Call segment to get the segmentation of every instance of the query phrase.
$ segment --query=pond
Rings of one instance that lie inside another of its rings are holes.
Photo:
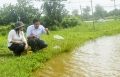
[[[39,69],[34,72],[34,76],[37,77],[120,77],[120,35],[117,35],[113,36],[105,36],[91,41],[87,42],[82,46],[78,48],[77,48],[71,52],[64,53],[59,55],[58,56],[51,59],[45,63],[45,68],[41,70],[42,69]]]

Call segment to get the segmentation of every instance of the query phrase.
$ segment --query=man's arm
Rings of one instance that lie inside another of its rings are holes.
[[[31,35],[31,28],[30,25],[27,29],[27,34],[26,32],[27,39],[34,38],[38,37],[36,36],[38,35]]]
[[[43,25],[42,27],[42,32],[48,35],[49,35],[49,31],[47,27],[46,29]]]
[[[49,35],[49,31],[48,28],[45,28],[46,34]]]
[[[28,39],[33,38],[37,38],[37,35],[30,35],[27,37]]]

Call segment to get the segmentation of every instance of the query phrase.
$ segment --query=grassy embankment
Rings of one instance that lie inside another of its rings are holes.
[[[93,30],[92,26],[93,25],[89,23],[85,24],[87,23],[82,24],[82,26],[78,26],[71,28],[61,30],[57,31],[50,31],[50,36],[43,35],[42,38],[44,40],[48,43],[49,46],[46,48],[36,53],[34,53],[27,55],[23,55],[20,57],[16,57],[11,54],[12,52],[6,47],[7,41],[7,35],[5,36],[0,36],[0,69],[0,77],[26,77],[30,76],[31,72],[38,68],[42,68],[44,66],[43,63],[47,60],[48,60],[52,57],[57,55],[63,52],[68,52],[72,50],[76,47],[83,45],[86,41],[94,39],[98,37],[109,35],[114,35],[120,33],[120,25],[119,27],[120,22],[118,21],[110,21],[112,22],[99,23],[95,23],[95,30]],[[54,34],[55,36],[56,34],[61,36],[64,37],[64,40],[58,40],[53,38]],[[62,48],[60,49],[56,49],[52,48],[55,46],[59,46]]]

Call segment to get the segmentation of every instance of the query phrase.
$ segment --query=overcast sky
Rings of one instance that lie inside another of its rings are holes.
[[[91,6],[91,2],[90,3],[91,0],[69,0],[65,1],[67,2],[63,2],[67,5],[66,6],[65,8],[69,11],[71,12],[72,10],[76,9],[80,10],[80,4],[82,8],[85,8],[87,6]],[[104,9],[108,11],[110,11],[114,9],[113,5],[114,7],[114,2],[110,0],[93,0],[92,1],[93,1],[93,7],[97,4],[101,5],[101,7],[102,5]],[[4,6],[2,5],[6,3],[16,4],[17,2],[17,0],[1,0],[0,2],[0,6]],[[39,8],[41,4],[41,2],[36,1],[32,2],[34,3],[34,7],[38,7]],[[116,8],[120,9],[120,0],[116,0]]]

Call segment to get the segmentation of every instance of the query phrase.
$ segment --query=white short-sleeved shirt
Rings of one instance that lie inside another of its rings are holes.
[[[8,46],[9,48],[12,44],[11,41],[14,40],[15,41],[19,41],[26,42],[26,41],[23,31],[20,31],[19,36],[14,29],[10,31],[8,35]]]

